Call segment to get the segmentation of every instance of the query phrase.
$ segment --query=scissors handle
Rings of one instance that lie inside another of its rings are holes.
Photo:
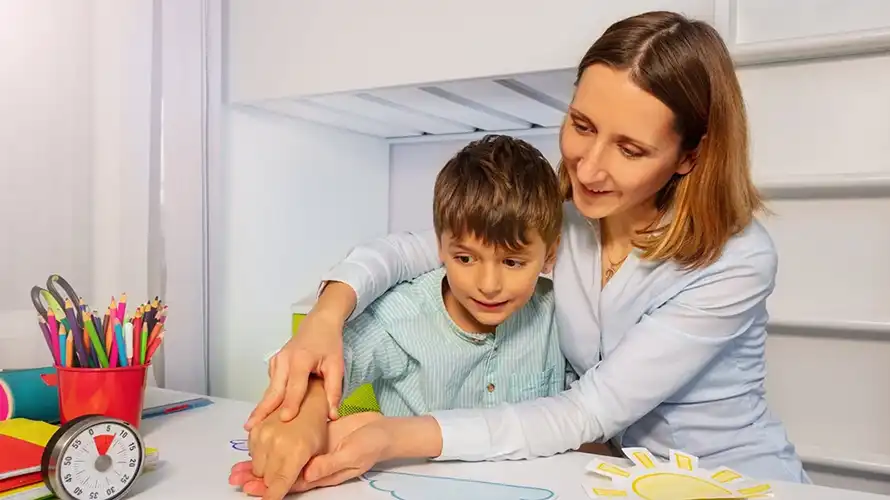
[[[37,311],[38,315],[42,317],[44,320],[48,320],[48,313],[46,308],[41,301],[41,295],[44,290],[38,286],[33,286],[30,293],[32,303]]]
[[[63,308],[65,303],[64,299],[56,287],[57,284],[72,302],[75,318],[78,326],[83,328],[83,317],[79,302],[79,297],[71,285],[61,276],[57,274],[51,274],[47,280],[47,291]]]

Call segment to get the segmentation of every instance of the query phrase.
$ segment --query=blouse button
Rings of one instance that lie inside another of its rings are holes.
[[[495,390],[495,386],[493,383],[489,383],[487,386],[487,388],[488,392],[492,392]]]

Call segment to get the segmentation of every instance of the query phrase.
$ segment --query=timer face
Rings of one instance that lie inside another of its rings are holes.
[[[140,439],[128,428],[114,422],[98,422],[84,428],[71,438],[67,446],[59,457],[56,474],[60,485],[72,498],[87,500],[108,500],[116,498],[123,494],[135,480],[143,464],[144,451]]]

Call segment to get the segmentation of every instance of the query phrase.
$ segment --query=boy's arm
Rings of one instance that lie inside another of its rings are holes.
[[[371,311],[367,311],[356,318],[344,327],[344,367],[343,396],[346,397],[360,385],[382,379],[388,379],[398,377],[406,371],[409,357],[388,332],[383,323],[376,318]]]

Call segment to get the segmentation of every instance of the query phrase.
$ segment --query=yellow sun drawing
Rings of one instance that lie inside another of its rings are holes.
[[[770,484],[753,482],[731,469],[724,467],[711,471],[699,468],[697,457],[675,450],[670,451],[669,461],[665,462],[658,459],[645,448],[623,448],[625,455],[634,463],[634,467],[623,467],[596,458],[587,466],[587,470],[603,476],[601,480],[584,486],[590,497],[594,499],[693,500],[738,499],[755,499],[773,497]]]

